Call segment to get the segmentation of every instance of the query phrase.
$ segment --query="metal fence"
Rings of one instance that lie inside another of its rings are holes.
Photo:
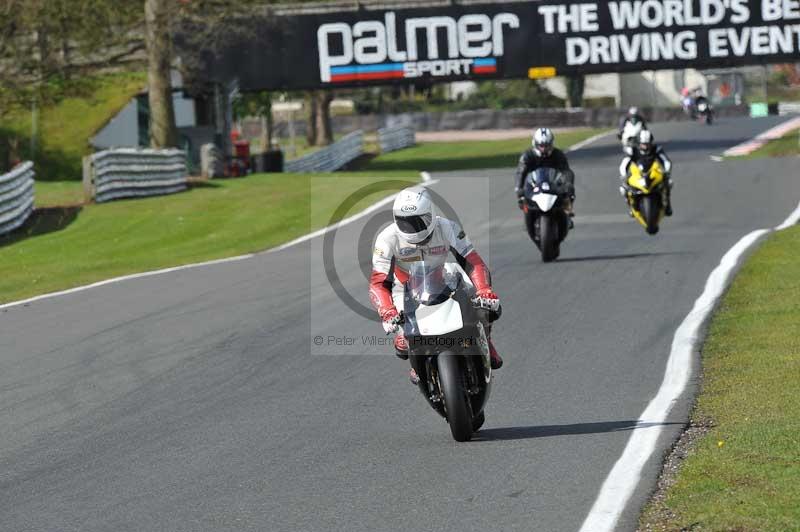
[[[310,154],[285,163],[284,168],[285,172],[296,173],[332,172],[343,167],[363,154],[363,131],[356,131],[325,148]]]
[[[188,188],[187,178],[186,155],[184,151],[174,150],[114,149],[100,152],[86,158],[84,162],[84,187],[88,199],[101,203],[117,199],[164,195],[184,191]]]
[[[32,162],[25,162],[8,173],[0,176],[0,234],[6,234],[22,226],[34,210],[34,167]]]
[[[416,142],[414,129],[410,127],[391,127],[378,130],[378,141],[380,145],[382,153],[387,153],[399,150],[413,146]]]

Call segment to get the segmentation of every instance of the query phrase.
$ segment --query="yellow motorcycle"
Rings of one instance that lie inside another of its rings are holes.
[[[659,230],[659,224],[665,215],[667,185],[664,168],[658,158],[652,158],[654,160],[630,164],[624,192],[632,215],[646,230],[648,234],[655,235]]]

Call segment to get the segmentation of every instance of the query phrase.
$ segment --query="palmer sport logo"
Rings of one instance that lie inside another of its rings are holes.
[[[519,28],[520,22],[516,14],[500,13],[492,18],[486,15],[469,14],[456,19],[445,16],[406,19],[402,29],[405,45],[404,50],[398,39],[398,27],[395,12],[386,12],[384,20],[362,21],[352,25],[344,23],[331,23],[320,26],[317,33],[321,82],[327,83],[404,79],[427,76],[438,77],[466,76],[470,74],[489,75],[498,73],[498,59],[503,57],[505,49],[505,32]]]

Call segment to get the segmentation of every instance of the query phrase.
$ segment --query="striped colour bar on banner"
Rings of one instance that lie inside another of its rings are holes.
[[[418,77],[413,74],[407,75],[404,63],[384,63],[386,64],[364,65],[355,65],[331,67],[330,71],[332,83],[340,83],[356,81],[365,81],[386,80],[403,79],[407,77]],[[485,59],[475,59],[472,64],[472,72],[475,74],[494,74],[498,72],[496,59],[492,58]],[[440,63],[444,64],[444,60]]]
[[[497,64],[495,59],[475,59],[473,66],[473,72],[477,74],[490,74],[497,73]]]
[[[362,80],[368,80],[399,79],[404,78],[403,63],[388,63],[390,64],[368,65],[361,65],[338,67],[331,67],[331,82],[342,82]]]

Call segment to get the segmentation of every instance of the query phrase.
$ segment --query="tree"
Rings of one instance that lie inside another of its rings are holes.
[[[170,148],[177,147],[178,139],[173,103],[171,79],[171,67],[172,59],[170,31],[171,26],[169,0],[145,0],[146,37],[148,61],[148,89],[150,112],[150,142],[152,148]]]
[[[329,90],[314,90],[305,92],[305,106],[308,113],[306,117],[307,122],[306,133],[306,139],[309,146],[326,146],[333,143],[333,132],[330,111],[330,106],[334,96],[333,92]]]
[[[265,91],[260,92],[246,93],[237,100],[234,105],[234,113],[237,119],[239,119],[249,116],[259,117],[261,120],[261,133],[260,144],[264,152],[270,151],[272,146],[273,125],[272,110],[272,93]]]
[[[84,94],[90,84],[85,79],[95,73],[127,69],[134,63],[138,69],[143,62],[144,41],[140,23],[142,19],[141,0],[0,0],[0,122],[10,114],[19,115],[32,110],[31,144],[27,145],[21,141],[19,132],[11,130],[0,131],[0,159],[7,164],[11,160],[34,155],[37,108],[52,104],[65,97]]]
[[[583,100],[585,81],[584,76],[579,75],[567,77],[567,99],[568,103],[571,108],[583,107]]]
[[[141,5],[139,0],[0,0],[0,114],[16,106],[28,107],[32,101],[46,102],[49,97],[58,96],[64,84],[76,74],[91,74],[96,72],[124,68],[143,59],[144,41],[141,29]]]
[[[317,107],[315,101],[315,95],[314,91],[307,91],[305,95],[305,107],[307,110],[307,117],[306,138],[308,146],[312,146],[316,145],[317,133]]]
[[[315,136],[313,146],[326,146],[333,143],[333,132],[330,111],[330,107],[334,96],[333,91],[327,90],[318,90],[312,92],[313,114],[315,121]]]

